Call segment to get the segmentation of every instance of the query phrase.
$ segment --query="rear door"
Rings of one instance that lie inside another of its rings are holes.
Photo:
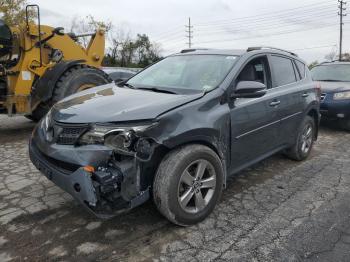
[[[276,106],[281,121],[279,130],[278,131],[278,139],[285,144],[288,144],[293,142],[302,117],[304,98],[302,80],[293,58],[286,56],[272,54],[269,56],[269,60],[272,73],[272,78],[273,86],[270,92],[274,94],[277,105]]]

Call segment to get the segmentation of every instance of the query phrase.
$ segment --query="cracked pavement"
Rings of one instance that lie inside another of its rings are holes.
[[[58,188],[39,173],[29,161],[27,149],[27,141],[34,124],[22,117],[9,118],[0,115],[0,261],[81,261],[210,261],[350,261],[350,133],[327,127],[321,127],[320,136],[308,161],[296,162],[287,159],[280,155],[276,155],[242,172],[229,180],[220,202],[207,220],[195,226],[183,228],[172,225],[158,213],[151,202],[122,215],[109,220],[100,220],[89,214],[68,195]]]

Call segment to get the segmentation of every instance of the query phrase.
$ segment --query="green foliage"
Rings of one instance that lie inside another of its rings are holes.
[[[27,4],[27,0],[0,0],[0,18],[5,21],[6,25],[13,26],[25,23],[26,14],[25,13],[25,8]],[[31,21],[34,16],[34,15],[33,11],[29,12],[29,18]]]
[[[160,49],[156,43],[151,43],[148,36],[145,34],[137,34],[136,39],[129,39],[127,36],[127,39],[121,40],[112,39],[112,46],[109,50],[105,57],[103,62],[104,66],[110,66],[133,67],[145,67],[161,59],[160,54]]]
[[[320,63],[318,61],[314,61],[308,65],[308,67],[310,70],[314,67]]]

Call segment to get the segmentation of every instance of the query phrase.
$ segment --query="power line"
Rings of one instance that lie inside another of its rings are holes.
[[[259,22],[259,24],[266,22],[271,23],[271,18],[284,18],[288,15],[288,18],[298,17],[299,18],[306,16],[311,17],[316,15],[320,15],[323,13],[327,12],[331,13],[333,10],[328,9],[334,5],[329,5],[329,2],[323,1],[325,2],[318,2],[316,7],[314,7],[314,4],[305,5],[294,8],[288,9],[283,10],[274,12],[266,13],[259,15],[243,17],[227,20],[218,20],[221,21],[227,21],[224,23],[216,23],[210,22],[206,25],[202,23],[203,24],[198,24],[199,27],[221,27],[226,25],[239,24],[250,22]],[[180,26],[176,26],[171,28],[166,31],[160,32],[152,36],[152,37],[158,41],[161,41],[170,37],[173,38],[174,34],[178,34],[182,31]],[[293,15],[293,17],[287,14],[285,13],[297,9],[299,9],[302,8],[305,10],[298,11],[298,14]],[[304,8],[312,5],[312,9],[306,9]],[[272,14],[272,16],[267,16],[268,14]],[[208,29],[199,29],[203,31]],[[328,3],[328,5],[324,4]],[[195,25],[197,28],[197,24]]]
[[[315,30],[321,29],[329,27],[333,27],[336,26],[332,23],[333,24],[327,24],[323,26],[315,27],[304,29],[293,30],[276,32],[276,33],[262,35],[256,36],[250,36],[238,38],[234,38],[228,39],[219,40],[207,41],[201,42],[201,44],[206,43],[221,42],[225,42],[239,40],[256,38],[267,37],[273,36],[286,34],[295,33],[306,31]]]
[[[343,13],[343,12],[347,9],[343,6],[346,5],[346,2],[342,0],[338,0],[339,4],[339,10],[338,14],[340,18],[340,27],[339,44],[339,59],[341,62],[342,58],[342,49],[343,31],[343,25],[344,25],[343,21],[343,17],[347,15]]]
[[[242,37],[233,38],[227,39],[228,38],[220,40],[221,39],[219,39],[211,41],[202,41],[201,44],[214,43],[223,42],[227,42],[239,40],[250,39],[265,37],[268,37],[280,35],[284,35],[306,31],[324,29],[333,27],[334,25],[333,23],[329,23],[322,26],[315,27],[303,29],[293,30],[284,30],[273,33],[261,35],[257,35]],[[180,47],[181,45],[181,39],[177,40],[179,41],[174,41],[171,43],[166,45],[168,48],[174,46],[174,48],[176,47]]]
[[[185,32],[189,34],[187,34],[188,42],[188,44],[187,42],[189,48],[191,48],[192,44],[193,32],[193,26],[191,24],[191,20],[189,16],[188,21],[188,25],[185,25],[185,26],[187,30]]]
[[[267,25],[279,23],[279,24],[284,23],[291,23],[296,22],[300,19],[314,21],[312,20],[320,21],[320,20],[316,18],[329,18],[333,17],[336,18],[336,9],[332,10],[324,10],[321,12],[315,12],[311,14],[303,15],[289,15],[288,17],[282,16],[275,19],[268,19],[261,21],[255,20],[257,21],[243,22],[238,22],[230,24],[214,25],[209,27],[209,26],[205,28],[200,28],[197,30],[201,32],[204,31],[211,31],[218,30],[217,27],[223,28],[232,28],[233,26],[240,27],[246,27]]]
[[[214,20],[203,23],[199,23],[195,25],[198,26],[210,26],[216,23],[231,23],[236,21],[257,20],[274,17],[277,15],[279,16],[283,15],[284,16],[289,14],[290,13],[294,13],[294,10],[299,9],[304,9],[302,11],[298,11],[298,13],[305,13],[308,11],[312,11],[320,9],[326,9],[334,6],[328,1],[324,2],[319,2],[314,4],[305,5],[294,8],[285,9],[277,11],[265,13],[258,15],[251,16],[239,17],[232,19],[228,19]],[[304,7],[309,7],[310,5],[310,8],[306,8]]]
[[[252,29],[255,31],[259,30],[260,31],[264,31],[273,29],[284,28],[288,28],[295,27],[299,25],[304,25],[312,23],[317,23],[317,28],[318,26],[319,18],[322,18],[322,21],[325,21],[336,16],[332,14],[327,15],[323,14],[314,15],[305,17],[306,18],[301,19],[301,17],[293,16],[288,18],[295,24],[288,24],[289,21],[282,23],[277,23],[273,21],[267,21],[263,24],[260,23],[258,24],[241,25],[239,29],[223,28],[219,30],[211,29],[207,29],[203,30],[203,29],[198,30],[199,34],[200,33],[212,32],[210,34],[211,36],[216,34],[227,33],[231,32],[232,33],[244,33]],[[170,37],[164,38],[158,41],[165,42],[173,42],[176,40],[175,42],[180,42],[182,38],[182,34],[181,33],[173,35]],[[191,33],[191,39],[193,36]],[[193,44],[191,40],[191,46]],[[186,32],[188,33],[188,29]],[[201,34],[198,35],[201,36]]]
[[[253,31],[263,31],[272,30],[272,33],[268,33],[261,35],[249,35],[245,37],[227,38],[222,40],[218,39],[211,41],[204,41],[199,44],[226,42],[237,40],[250,39],[296,33],[306,31],[333,27],[335,23],[331,23],[331,18],[336,18],[336,9],[330,9],[330,7],[334,7],[329,1],[318,3],[316,7],[314,7],[315,4],[306,5],[274,12],[266,13],[259,16],[250,16],[227,20],[220,20],[221,22],[215,24],[211,22],[199,24],[197,25],[201,27],[197,30],[202,33],[207,32],[213,32],[209,35],[220,34],[220,32],[227,32],[231,29],[233,33],[239,33]],[[188,47],[192,48],[193,42],[193,24],[191,24],[191,20],[189,17],[188,25],[186,25],[186,38],[188,38]],[[176,49],[179,45],[181,37],[170,33],[172,37],[167,37],[163,40],[170,42],[167,46],[168,51],[170,46],[174,46]],[[314,25],[312,27],[301,29],[296,28],[304,24]],[[292,14],[292,10],[296,10],[302,8],[304,9],[296,12]],[[282,28],[291,30],[274,30],[274,29]],[[322,46],[313,48],[321,48],[328,47],[330,46]],[[236,25],[238,29],[232,28],[232,25]],[[323,21],[323,24],[319,24],[319,21]],[[215,27],[222,27],[216,30]],[[337,0],[344,2],[343,0]],[[225,25],[228,28],[224,28]],[[170,41],[174,39],[176,41]]]
[[[300,6],[295,8],[287,9],[279,11],[267,13],[259,16],[249,16],[241,18],[232,19],[228,22],[225,20],[219,20],[227,22],[218,24],[198,24],[203,27],[198,29],[198,32],[211,32],[210,35],[233,31],[230,33],[240,33],[252,29],[263,31],[269,30],[281,27],[289,27],[300,24],[309,24],[318,22],[317,18],[322,18],[323,22],[333,17],[333,10],[336,16],[336,9],[330,9],[331,6],[328,1],[323,1],[325,2],[317,3],[316,7],[312,4]],[[156,41],[165,42],[176,42],[181,40],[181,29],[165,32],[158,35],[159,39]],[[189,40],[187,44],[192,46],[193,44],[192,37],[193,39],[193,24],[186,26],[186,36]],[[292,14],[291,11],[302,8],[305,10],[300,10]],[[231,25],[236,25],[240,29],[232,29]],[[215,27],[220,27],[222,28],[215,29]],[[249,22],[246,20],[249,19]]]
[[[247,26],[243,26],[239,27],[239,29],[232,28],[226,27],[228,28],[223,28],[219,30],[215,30],[215,29],[209,31],[209,30],[204,31],[200,30],[196,31],[198,36],[200,36],[204,33],[212,35],[224,33],[245,33],[251,31],[263,31],[276,29],[280,28],[297,27],[303,25],[303,26],[308,25],[319,26],[319,20],[317,19],[294,19],[293,23],[276,23],[276,22],[265,24],[262,25],[258,24],[257,25],[253,24]],[[323,22],[330,19],[330,18],[334,18],[335,20],[336,16],[332,15],[328,16],[324,15],[322,16]]]
[[[288,49],[291,51],[300,51],[305,50],[316,49],[325,48],[332,47],[336,47],[336,44],[332,44],[334,45],[329,45],[317,46],[309,47],[294,49]]]
[[[166,31],[162,31],[164,32],[151,36],[154,38],[159,39],[166,38],[177,33],[179,33],[183,34],[183,28],[184,27],[180,26],[175,27],[178,29],[174,30],[176,29],[171,30],[169,29]]]

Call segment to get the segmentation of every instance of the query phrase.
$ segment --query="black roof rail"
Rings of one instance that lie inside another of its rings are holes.
[[[181,53],[185,53],[197,51],[202,50],[210,50],[207,48],[190,48],[186,49],[181,50],[180,54]]]
[[[294,56],[298,57],[298,55],[296,53],[286,50],[278,48],[266,46],[263,46],[259,47],[250,47],[247,49],[247,53],[248,52],[257,50],[270,49],[276,50],[288,53]]]

